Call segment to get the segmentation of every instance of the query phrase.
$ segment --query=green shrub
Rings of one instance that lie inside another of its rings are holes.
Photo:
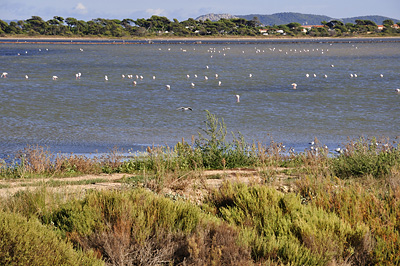
[[[141,189],[137,189],[133,191],[106,191],[89,193],[84,199],[68,203],[54,211],[47,219],[50,222],[78,246],[88,250],[92,249],[99,253],[107,263],[122,265],[130,264],[137,265],[158,265],[166,262],[178,264],[185,261],[191,265],[218,265],[225,262],[227,266],[238,261],[248,265],[251,260],[247,244],[239,244],[238,231],[232,227],[221,223],[211,216],[204,214],[198,206],[182,201],[173,201]]]
[[[83,252],[74,250],[71,244],[59,239],[52,230],[42,225],[38,220],[33,218],[28,220],[20,215],[15,213],[11,213],[0,211],[0,265],[36,265],[40,266],[51,265],[101,265],[105,264],[94,258],[91,253],[84,254]]]
[[[315,196],[311,199],[310,204],[336,214],[341,219],[354,226],[362,223],[369,227],[370,235],[365,240],[364,247],[360,246],[358,250],[358,255],[353,257],[360,262],[357,265],[362,261],[368,261],[372,264],[379,265],[400,265],[400,196],[399,175],[388,182],[381,179],[379,183],[374,180],[369,184],[365,181],[362,185],[357,182],[342,181],[338,180],[337,184],[333,186],[330,182],[317,182],[314,184],[309,184],[309,190],[312,190]]]
[[[333,261],[343,263],[354,255],[368,233],[368,229],[364,226],[359,225],[353,226],[343,221],[336,215],[314,207],[302,205],[300,198],[292,194],[283,194],[272,188],[256,186],[252,188],[242,184],[225,184],[218,192],[210,198],[210,203],[215,206],[218,215],[231,224],[239,227],[244,241],[252,248],[252,256],[257,261],[271,260],[291,265],[324,265]]]

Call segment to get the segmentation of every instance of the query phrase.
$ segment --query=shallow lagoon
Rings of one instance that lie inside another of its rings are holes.
[[[205,110],[224,118],[228,131],[241,132],[249,142],[253,140],[268,143],[272,139],[302,152],[315,137],[332,149],[343,144],[347,139],[362,136],[385,136],[394,139],[400,133],[400,95],[394,91],[400,87],[400,39],[377,41],[303,41],[299,42],[277,41],[196,43],[192,42],[156,42],[152,44],[136,43],[97,43],[89,42],[69,43],[0,43],[0,72],[7,72],[9,77],[0,79],[0,153],[4,155],[13,153],[29,144],[47,145],[54,151],[81,153],[104,152],[115,146],[126,149],[139,150],[148,145],[174,145],[183,138],[189,141],[204,126]],[[182,112],[175,109],[182,106],[190,106],[194,110]],[[235,94],[240,94],[240,103],[236,103]],[[83,76],[76,80],[75,74],[81,72]],[[291,83],[297,83],[297,89],[293,91]],[[58,80],[51,80],[54,75],[58,76]],[[164,89],[167,84],[171,86],[170,90]],[[133,75],[133,79],[128,79],[126,75]]]

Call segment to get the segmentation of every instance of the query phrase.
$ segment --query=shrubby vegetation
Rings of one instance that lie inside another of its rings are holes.
[[[82,156],[55,156],[42,147],[27,147],[13,163],[2,162],[0,173],[3,179],[19,180],[25,178],[80,175],[86,173],[127,173],[126,186],[119,190],[101,191],[86,191],[82,197],[57,193],[46,186],[18,193],[0,200],[0,262],[14,264],[46,265],[58,260],[65,264],[95,265],[103,263],[110,265],[400,265],[400,152],[398,144],[385,139],[360,139],[348,142],[341,153],[335,156],[315,139],[313,148],[297,154],[285,150],[284,145],[271,141],[267,147],[257,143],[248,144],[242,136],[227,138],[227,130],[222,120],[208,112],[204,130],[189,144],[183,140],[174,147],[149,147],[147,152],[124,160],[116,149],[107,156],[89,159]],[[217,190],[210,189],[201,202],[193,202],[183,197],[173,197],[163,192],[166,187],[188,187],[196,181],[205,182],[202,173],[205,169],[219,169],[223,171],[239,167],[251,168],[261,178],[261,182],[250,184],[224,182]]]
[[[158,36],[169,37],[177,36],[182,37],[217,36],[261,36],[260,28],[264,30],[271,36],[280,36],[282,35],[299,37],[304,36],[312,37],[337,36],[361,36],[365,35],[390,36],[398,36],[400,33],[400,29],[392,27],[395,23],[391,20],[387,20],[383,21],[384,29],[378,29],[377,25],[373,21],[360,19],[355,21],[355,24],[349,22],[345,24],[338,20],[328,21],[330,22],[322,21],[323,27],[312,28],[304,31],[305,27],[296,22],[281,25],[265,26],[260,23],[257,17],[251,20],[247,20],[243,18],[221,19],[218,21],[189,19],[181,22],[175,19],[171,22],[167,17],[153,16],[145,20],[144,18],[135,20],[127,18],[122,20],[97,18],[89,21],[85,21],[70,17],[66,18],[55,16],[47,22],[37,15],[25,20],[21,20],[17,22],[13,21],[9,23],[0,20],[0,36],[7,36],[18,35],[41,36],[90,37],[114,37],[119,38],[142,37],[154,37]]]

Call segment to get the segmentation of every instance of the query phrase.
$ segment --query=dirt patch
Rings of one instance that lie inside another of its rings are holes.
[[[22,179],[0,180],[0,197],[11,196],[20,191],[31,189],[31,190],[43,185],[49,184],[53,182],[60,182],[60,186],[49,187],[49,189],[56,191],[63,191],[67,190],[72,192],[76,192],[88,190],[93,189],[99,190],[108,189],[114,189],[119,188],[123,185],[119,181],[129,175],[123,174],[118,173],[109,175],[105,174],[95,175],[87,175],[75,177],[55,178],[44,178]],[[70,185],[67,183],[72,183],[75,182],[82,182],[82,184],[78,184]],[[84,182],[86,181],[90,182],[89,184]],[[65,182],[65,185],[62,184]]]
[[[243,183],[248,184],[261,184],[266,182],[266,174],[274,177],[274,180],[278,180],[277,184],[277,189],[284,190],[288,190],[287,186],[281,182],[289,177],[282,173],[286,168],[271,168],[265,169],[253,169],[243,168],[220,170],[209,170],[198,172],[188,173],[182,178],[178,178],[167,184],[166,183],[160,193],[175,198],[184,198],[194,202],[200,203],[204,198],[211,191],[220,187],[222,183],[226,181]],[[33,190],[44,185],[52,191],[74,193],[80,195],[88,190],[106,190],[121,189],[130,185],[123,179],[134,176],[133,174],[124,174],[118,173],[115,174],[83,175],[85,176],[58,178],[46,178],[24,179],[0,180],[0,197],[6,197],[11,196],[20,191],[23,191],[28,189]]]

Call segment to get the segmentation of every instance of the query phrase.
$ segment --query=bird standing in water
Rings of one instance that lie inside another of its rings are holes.
[[[236,102],[239,103],[240,101],[240,95],[235,95],[236,99]]]

